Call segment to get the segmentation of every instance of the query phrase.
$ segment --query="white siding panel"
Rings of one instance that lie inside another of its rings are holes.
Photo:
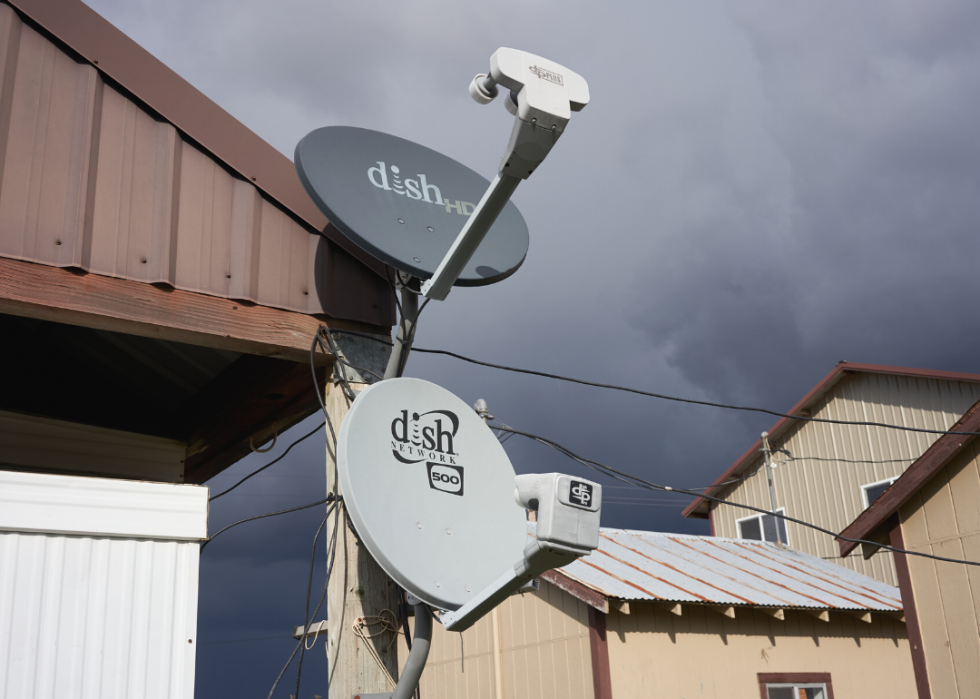
[[[182,485],[5,471],[0,471],[0,530],[136,538],[154,538],[170,540],[202,540],[207,538],[208,488],[204,486]]]
[[[119,539],[0,531],[0,699],[189,699],[193,696],[199,552],[198,542]]]

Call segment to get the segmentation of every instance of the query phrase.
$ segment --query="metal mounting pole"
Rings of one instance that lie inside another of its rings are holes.
[[[762,432],[761,435],[763,446],[764,459],[771,504],[771,514],[776,518],[776,503],[771,468],[771,449],[768,440],[768,432]],[[777,521],[775,525],[777,542],[783,544],[780,532],[779,522]]]
[[[412,699],[424,669],[430,649],[432,630],[432,619],[431,612],[422,602],[415,604],[415,627],[411,650],[407,658],[392,699]]]
[[[418,295],[402,285],[401,290],[401,301],[402,317],[399,324],[399,328],[386,369],[384,379],[402,377],[414,337],[418,312]]]

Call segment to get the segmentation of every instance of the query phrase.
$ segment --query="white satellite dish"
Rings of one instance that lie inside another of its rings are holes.
[[[452,393],[430,382],[412,378],[395,378],[371,386],[360,393],[343,422],[338,439],[337,464],[344,503],[361,540],[385,572],[413,596],[440,610],[458,610],[521,560],[528,542],[525,509],[514,500],[515,472],[502,446],[476,413]]]

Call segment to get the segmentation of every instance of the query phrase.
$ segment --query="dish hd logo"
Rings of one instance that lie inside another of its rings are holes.
[[[459,419],[452,411],[438,410],[421,413],[413,412],[410,417],[408,410],[404,410],[391,422],[392,454],[397,460],[406,464],[426,462],[429,488],[460,496],[464,493],[463,468],[455,462],[459,455],[454,449],[454,442],[459,426]]]
[[[446,213],[454,212],[460,215],[468,216],[473,213],[476,206],[472,203],[458,200],[452,201],[443,198],[440,190],[437,185],[429,183],[425,174],[416,174],[417,179],[402,179],[400,168],[395,165],[387,166],[384,161],[377,161],[376,165],[371,167],[367,171],[367,176],[372,185],[380,189],[393,192],[397,195],[416,200],[423,200],[428,203],[439,206],[445,206]]]

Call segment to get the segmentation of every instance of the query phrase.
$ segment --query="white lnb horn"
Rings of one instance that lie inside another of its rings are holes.
[[[493,80],[488,78],[487,74],[482,73],[476,75],[469,85],[469,92],[472,98],[479,104],[489,104],[497,96],[498,90]]]

